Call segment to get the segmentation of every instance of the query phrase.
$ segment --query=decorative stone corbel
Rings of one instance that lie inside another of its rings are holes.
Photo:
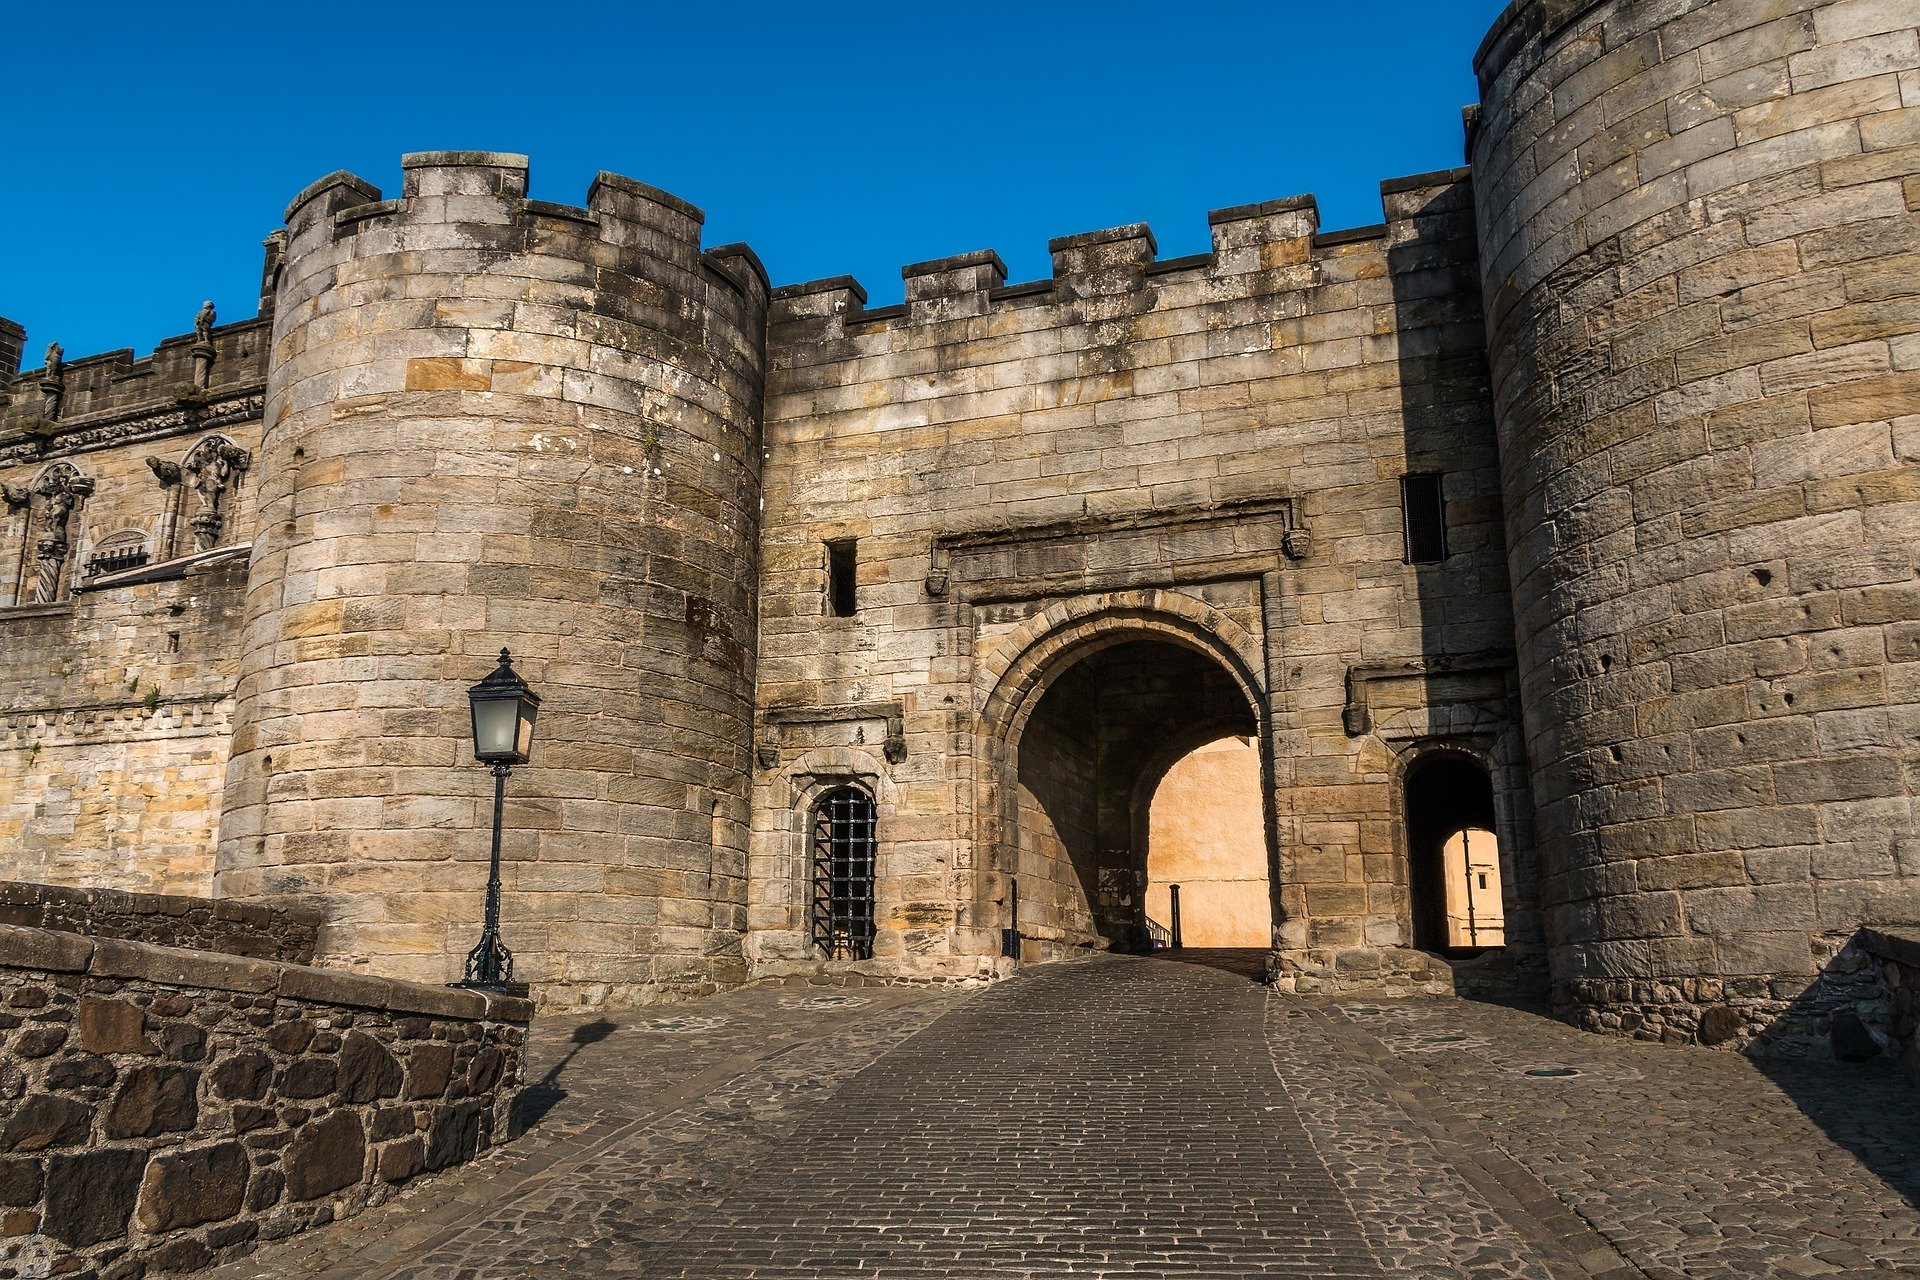
[[[778,728],[769,723],[763,729],[756,747],[756,759],[763,769],[776,769],[781,762],[781,740]]]
[[[32,496],[31,490],[25,487],[0,484],[0,498],[9,510],[16,510],[29,504]]]
[[[1312,538],[1310,531],[1302,525],[1286,529],[1282,541],[1282,550],[1287,559],[1297,562],[1306,559],[1311,552]]]
[[[1363,703],[1359,703],[1349,700],[1343,709],[1342,716],[1343,729],[1348,736],[1357,737],[1367,733],[1371,726],[1370,708]]]
[[[950,552],[936,543],[930,552],[930,569],[924,581],[925,590],[929,596],[938,599],[946,597],[949,587],[949,572]]]
[[[180,484],[184,476],[179,464],[156,457],[149,456],[145,459],[145,463],[153,473],[163,490],[172,488]]]
[[[887,727],[883,750],[886,759],[891,763],[897,764],[905,761],[907,753],[902,713],[897,709],[887,716]]]

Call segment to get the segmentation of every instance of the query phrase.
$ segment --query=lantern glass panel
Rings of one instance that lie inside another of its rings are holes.
[[[522,763],[530,757],[531,740],[537,716],[538,700],[530,695],[518,700],[515,706],[517,723],[516,738],[516,754]]]
[[[490,697],[477,696],[472,699],[472,707],[475,753],[477,758],[486,762],[523,759],[531,737],[531,717],[523,722],[519,712],[519,698],[510,695]]]

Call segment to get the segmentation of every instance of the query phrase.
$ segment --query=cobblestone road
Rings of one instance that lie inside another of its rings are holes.
[[[982,993],[892,989],[750,989],[683,1006],[538,1024],[533,1128],[518,1142],[476,1165],[425,1182],[351,1222],[270,1246],[213,1274],[221,1278],[483,1280],[555,1275],[729,1280],[736,1277],[1417,1277],[1435,1280],[1920,1275],[1920,1110],[1910,1086],[1885,1066],[1755,1064],[1721,1052],[1598,1039],[1526,1011],[1455,1001],[1319,1001],[1266,994],[1232,958],[1190,953],[1185,962],[1107,958],[1046,967]]]

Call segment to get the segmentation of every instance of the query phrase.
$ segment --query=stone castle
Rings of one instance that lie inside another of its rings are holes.
[[[1264,852],[1273,980],[1292,990],[1542,991],[1591,1028],[1740,1045],[1815,998],[1860,927],[1920,919],[1920,37],[1911,0],[1517,0],[1481,46],[1466,168],[1384,183],[1382,225],[1323,232],[1311,196],[1213,211],[1211,253],[1162,259],[1142,224],[1055,239],[1051,278],[1014,284],[990,250],[905,266],[905,303],[875,308],[846,276],[775,288],[748,247],[701,248],[699,209],[645,184],[603,173],[579,207],[530,198],[524,157],[464,151],[408,155],[397,199],[340,172],[298,194],[267,244],[259,315],[160,344],[21,370],[22,329],[1,333],[0,840],[12,879],[321,908],[323,964],[436,983],[457,977],[482,913],[492,788],[472,758],[465,694],[505,645],[544,702],[532,756],[508,784],[503,933],[541,1002],[622,1005],[760,978],[975,981],[1089,946],[1147,946],[1161,931],[1146,820],[1159,781],[1193,751],[1235,737],[1257,758],[1247,824]],[[1500,942],[1456,936],[1462,868]],[[1462,832],[1484,833],[1479,853],[1445,854]]]

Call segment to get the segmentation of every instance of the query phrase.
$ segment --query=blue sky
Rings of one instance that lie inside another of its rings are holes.
[[[1476,97],[1470,57],[1504,0],[1272,0],[1268,3],[699,4],[695,3],[205,4],[35,3],[9,12],[9,64],[0,99],[15,132],[13,193],[0,203],[0,312],[29,326],[28,364],[56,337],[72,357],[125,346],[144,354],[162,337],[187,331],[202,297],[214,298],[224,322],[254,314],[261,243],[298,189],[330,170],[347,168],[396,195],[403,151],[463,148],[527,152],[534,198],[581,204],[594,172],[605,168],[666,188],[706,209],[708,244],[745,240],[762,255],[776,284],[853,273],[878,305],[900,298],[902,263],[995,247],[1017,281],[1048,275],[1047,238],[1136,221],[1151,223],[1165,257],[1206,249],[1208,209],[1313,191],[1328,229],[1379,221],[1378,181],[1462,163],[1460,107]]]

